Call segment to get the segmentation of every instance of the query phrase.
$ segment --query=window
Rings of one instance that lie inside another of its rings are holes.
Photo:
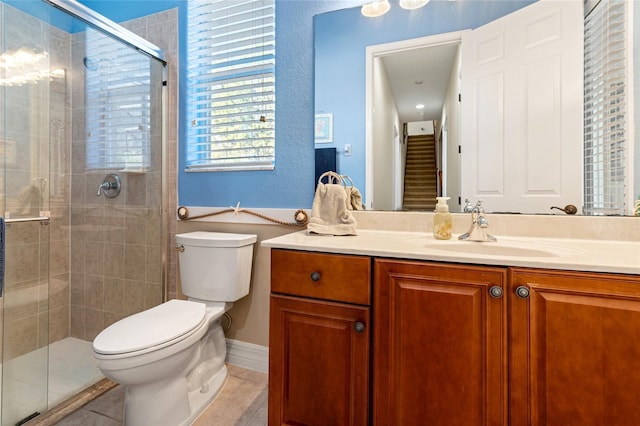
[[[189,0],[188,13],[188,86],[189,90],[186,157],[187,171],[215,171],[273,169],[275,149],[275,0]]]
[[[633,198],[631,181],[633,169],[629,157],[631,140],[628,125],[630,118],[628,104],[631,100],[628,81],[631,77],[631,63],[629,56],[631,39],[628,32],[630,15],[628,11],[631,2],[624,0],[601,0],[589,13],[585,18],[584,139],[584,170],[585,182],[584,191],[585,197],[584,210],[586,214],[599,215],[625,214],[630,209],[629,204]]]
[[[88,170],[120,170],[143,171],[150,168],[150,58],[95,30],[88,29],[86,35],[86,47],[84,61],[85,72],[86,120],[87,141],[86,162]]]

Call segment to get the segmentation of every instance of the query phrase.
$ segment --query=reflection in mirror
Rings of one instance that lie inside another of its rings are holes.
[[[457,147],[466,143],[461,134],[470,121],[463,110],[456,119],[455,103],[450,104],[450,114],[427,113],[430,103],[445,104],[448,96],[457,100],[457,94],[452,85],[457,76],[463,88],[465,71],[457,71],[459,55],[455,54],[452,65],[444,67],[450,94],[425,97],[423,115],[416,110],[417,101],[397,94],[394,85],[404,84],[413,95],[425,87],[436,72],[430,69],[425,77],[395,77],[398,68],[406,73],[407,67],[394,66],[395,60],[383,53],[381,45],[388,47],[399,41],[435,36],[453,35],[460,39],[462,34],[511,14],[535,2],[528,1],[516,2],[445,2],[431,1],[424,9],[408,12],[393,6],[388,14],[381,18],[365,19],[356,7],[315,16],[316,113],[330,113],[333,117],[333,135],[331,144],[316,144],[316,148],[335,146],[338,151],[338,172],[349,175],[363,191],[367,209],[386,210],[410,209],[403,205],[405,155],[408,133],[413,126],[420,130],[433,124],[438,169],[433,175],[438,193],[452,197],[450,204],[452,211],[460,211],[466,198],[480,198],[480,192],[462,191],[460,179],[469,168],[460,169]],[[626,207],[606,208],[604,201],[608,194],[597,194],[591,198],[601,199],[603,208],[592,207],[589,212],[584,208],[590,201],[582,198],[583,182],[612,180],[592,172],[582,177],[583,155],[550,154],[534,160],[545,163],[557,158],[561,165],[572,163],[581,181],[577,197],[561,198],[538,209],[526,208],[522,201],[491,208],[491,192],[482,197],[489,211],[559,214],[564,212],[550,209],[554,205],[576,204],[581,212],[592,214],[630,214],[640,186],[638,174],[632,172],[638,168],[640,150],[637,139],[633,137],[633,117],[629,117],[626,132],[626,151],[624,177]],[[376,66],[386,74],[387,84],[386,92],[366,81],[367,49],[376,51]],[[374,97],[393,99],[394,105],[386,113],[395,118],[389,124],[372,119],[381,112],[381,103],[372,108]],[[552,147],[563,144],[565,139],[540,138],[536,145]],[[418,50],[407,53],[407,48],[397,48],[393,55],[407,55],[416,63],[419,59]],[[507,154],[513,140],[527,140],[519,135],[503,141]],[[525,121],[516,128],[535,136],[535,128],[528,128]],[[503,179],[509,185],[517,179],[510,174]],[[350,143],[352,155],[345,155],[344,147]],[[635,58],[624,65],[629,69],[639,59]],[[535,151],[525,151],[532,158],[541,153]],[[581,102],[574,102],[573,108],[582,110]],[[513,125],[515,120],[503,122],[504,126]],[[582,132],[582,125],[573,126],[577,132]],[[384,141],[374,146],[374,137]],[[450,40],[441,44],[458,45]],[[404,104],[409,104],[410,111],[405,111]],[[378,152],[378,145],[387,150]],[[512,161],[505,157],[503,164]],[[484,163],[491,166],[493,160]]]
[[[460,90],[459,75],[461,32],[438,35],[366,47],[366,113],[367,131],[366,181],[367,199],[379,210],[434,210],[436,195],[444,194],[457,200],[459,193],[455,179],[446,179],[459,174],[457,155],[447,155],[448,147],[458,147],[457,125],[459,114],[458,94]],[[387,123],[393,123],[394,129],[401,129],[400,139],[392,144],[388,143]]]

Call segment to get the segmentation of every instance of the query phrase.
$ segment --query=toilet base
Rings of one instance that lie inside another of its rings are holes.
[[[127,387],[125,399],[125,424],[131,425],[180,426],[188,426],[203,412],[219,393],[225,383],[228,376],[228,371],[225,364],[219,371],[218,371],[198,389],[191,391],[187,391],[187,381],[182,379],[176,380],[165,388],[165,392],[156,392],[153,401],[148,401],[148,390],[142,389],[144,387]],[[154,411],[150,405],[156,406]],[[179,417],[183,421],[176,421]],[[158,410],[158,406],[163,408]],[[186,398],[181,397],[183,394]]]
[[[216,373],[203,387],[207,391],[203,393],[203,389],[190,391],[188,396],[192,411],[190,416],[178,426],[188,426],[206,409],[219,393],[226,382],[228,376],[228,372],[225,365],[221,370]]]

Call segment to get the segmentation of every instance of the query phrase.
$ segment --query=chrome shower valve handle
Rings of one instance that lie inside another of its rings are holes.
[[[109,198],[113,198],[120,194],[121,188],[121,181],[118,175],[114,174],[111,174],[106,176],[103,182],[99,185],[96,196],[104,195]]]

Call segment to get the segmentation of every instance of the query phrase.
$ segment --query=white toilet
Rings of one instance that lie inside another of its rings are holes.
[[[190,424],[216,396],[226,379],[227,371],[225,364],[226,344],[220,321],[221,316],[231,307],[233,302],[247,295],[249,290],[253,251],[256,235],[203,232],[193,232],[175,235],[180,248],[179,259],[182,290],[189,300],[173,300],[123,319],[106,328],[93,341],[94,359],[105,376],[125,386],[125,422],[126,426],[155,425],[177,426]]]

